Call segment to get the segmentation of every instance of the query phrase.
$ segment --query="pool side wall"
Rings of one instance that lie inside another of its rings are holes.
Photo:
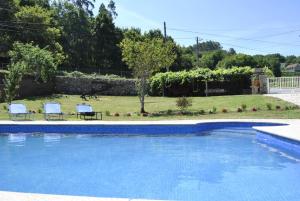
[[[40,124],[42,125],[34,124],[4,124],[0,125],[0,133],[46,133],[83,134],[199,134],[204,131],[229,127],[242,127],[265,126],[281,126],[285,124],[271,123],[261,123],[239,122],[216,122],[212,123],[199,123],[195,124],[165,125],[121,125],[87,124],[75,125],[77,124]]]

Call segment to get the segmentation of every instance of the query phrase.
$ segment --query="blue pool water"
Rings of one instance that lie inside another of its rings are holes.
[[[132,198],[195,201],[300,201],[300,154],[273,146],[263,140],[257,140],[257,131],[250,128],[239,128],[223,128],[204,131],[197,134],[161,135],[109,135],[67,134],[63,135],[53,134],[0,134],[0,191],[11,191],[71,195],[105,197]]]

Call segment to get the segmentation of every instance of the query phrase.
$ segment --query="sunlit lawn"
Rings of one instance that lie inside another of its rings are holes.
[[[183,115],[181,114],[176,106],[176,98],[158,97],[146,97],[146,101],[145,110],[151,114],[145,118],[139,114],[139,101],[137,97],[119,96],[99,96],[98,99],[90,99],[87,101],[82,100],[80,96],[72,95],[55,95],[48,97],[36,97],[14,101],[26,104],[29,110],[32,110],[36,112],[35,119],[43,119],[43,115],[41,114],[44,102],[53,101],[61,103],[63,112],[67,114],[65,119],[72,120],[76,120],[75,109],[76,104],[85,102],[91,104],[95,111],[99,111],[103,112],[103,120],[158,120],[181,119],[224,119],[233,118],[237,119],[242,118],[258,118],[262,119],[273,118],[300,118],[300,109],[290,109],[296,106],[294,105],[278,99],[257,95],[229,96],[207,97],[192,97],[192,106],[188,110],[189,114]],[[8,119],[8,115],[6,109],[6,103],[0,103],[0,119],[3,120]],[[246,112],[237,112],[237,109],[244,103],[247,107]],[[217,110],[216,114],[209,114],[209,112],[215,106]],[[267,109],[267,103],[272,104],[272,110]],[[205,114],[199,114],[200,110],[205,110]],[[253,107],[258,108],[257,112],[252,111]],[[223,108],[227,110],[227,114],[222,112]],[[119,113],[119,117],[114,116],[115,113]],[[276,109],[275,106],[280,106],[280,109]],[[131,116],[126,116],[129,112]],[[109,117],[106,113],[110,113]],[[286,107],[290,108],[287,111]],[[166,112],[170,109],[169,113]]]

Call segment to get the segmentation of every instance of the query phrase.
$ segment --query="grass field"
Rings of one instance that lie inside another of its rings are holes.
[[[75,111],[76,104],[85,102],[91,104],[95,111],[99,111],[103,112],[103,120],[112,120],[116,121],[123,120],[159,120],[182,119],[226,119],[253,118],[258,119],[276,118],[280,119],[291,118],[291,119],[300,118],[300,109],[294,105],[278,99],[257,95],[231,96],[205,97],[192,97],[192,106],[188,109],[189,113],[184,115],[180,113],[176,105],[176,98],[156,97],[146,97],[145,110],[151,114],[145,118],[138,113],[139,109],[139,101],[137,97],[133,97],[99,96],[98,99],[90,99],[87,101],[83,101],[80,96],[70,95],[54,95],[49,97],[36,97],[14,101],[26,104],[28,109],[36,112],[35,118],[36,120],[43,119],[43,115],[38,113],[42,111],[43,103],[49,101],[55,101],[61,103],[63,112],[67,114],[66,119],[71,120],[76,120]],[[7,108],[7,103],[0,103],[0,119],[3,120],[8,119]],[[244,103],[247,107],[246,111],[242,112],[237,112],[237,109]],[[214,106],[218,111],[214,114],[209,114],[209,112]],[[268,103],[272,105],[272,110],[268,110],[267,105]],[[252,111],[253,107],[258,108],[257,112]],[[200,110],[204,110],[205,114],[199,114]],[[222,112],[223,108],[227,110],[227,114]],[[115,116],[114,113],[119,113],[119,117]],[[276,109],[276,106],[280,106],[280,109]],[[106,115],[109,110],[110,116]],[[131,116],[126,116],[129,112]]]

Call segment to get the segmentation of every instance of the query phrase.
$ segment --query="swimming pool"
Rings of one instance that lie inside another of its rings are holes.
[[[23,126],[10,127],[0,126],[2,134],[0,134],[0,190],[7,191],[70,195],[104,197],[155,199],[164,200],[211,201],[230,201],[234,200],[243,201],[263,201],[267,200],[286,201],[298,201],[300,196],[300,155],[296,150],[299,144],[275,138],[285,142],[285,146],[293,145],[294,149],[285,149],[277,143],[271,143],[270,136],[252,129],[253,124],[247,123],[240,124],[232,123],[220,123],[193,126],[189,125],[149,126],[110,126],[84,129],[79,127],[71,133],[66,132],[68,127],[63,128],[58,126],[35,126],[29,125],[22,128],[25,133],[18,133]],[[55,134],[59,130],[66,129],[64,134]],[[79,132],[80,128],[84,130],[86,134]],[[39,131],[39,129],[48,131],[47,133]],[[11,133],[6,133],[8,128]]]

